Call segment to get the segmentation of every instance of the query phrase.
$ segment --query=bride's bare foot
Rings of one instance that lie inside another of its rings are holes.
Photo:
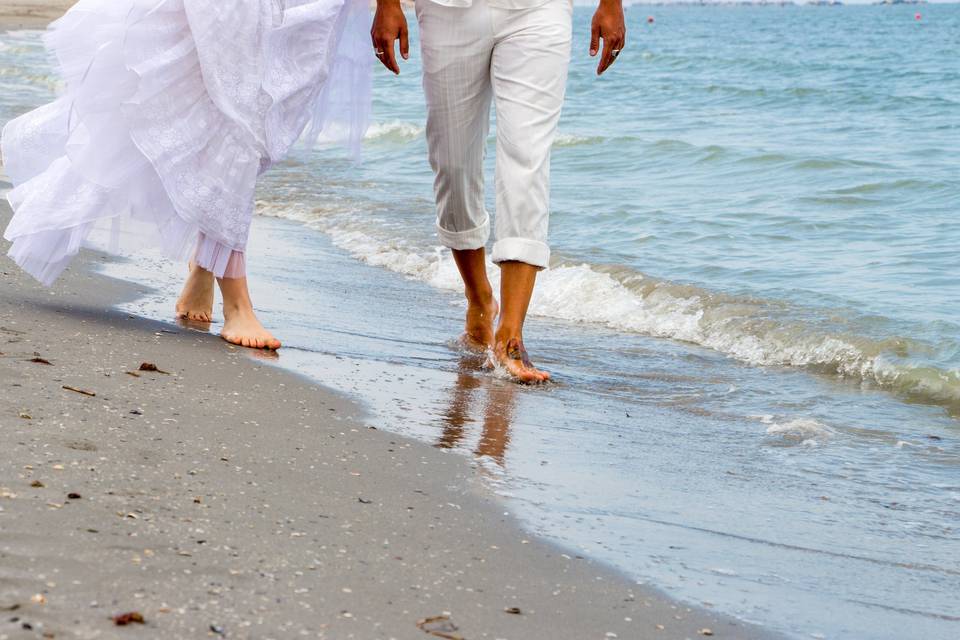
[[[226,341],[236,345],[252,348],[277,350],[281,347],[281,343],[270,332],[266,330],[256,317],[249,295],[246,278],[224,278],[219,280],[221,291],[223,295],[224,323],[221,335]]]
[[[499,312],[498,302],[490,294],[484,302],[469,302],[466,314],[465,331],[460,340],[461,344],[469,350],[479,352],[485,352],[493,345],[494,337],[494,322]]]
[[[522,339],[517,337],[506,338],[498,335],[491,351],[491,358],[517,381],[524,383],[540,383],[548,381],[551,377],[548,372],[537,369],[532,363],[523,344]]]
[[[203,269],[196,264],[190,263],[190,272],[184,286],[181,294],[176,304],[176,318],[191,321],[209,323],[213,318],[214,290],[214,277],[212,272]]]

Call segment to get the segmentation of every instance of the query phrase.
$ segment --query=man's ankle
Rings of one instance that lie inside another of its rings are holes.
[[[472,306],[487,307],[491,305],[494,300],[492,287],[484,291],[466,291],[465,294],[469,305]]]
[[[512,327],[507,327],[499,326],[495,332],[494,340],[496,345],[507,345],[512,339],[522,343],[522,337],[521,332],[519,329]]]

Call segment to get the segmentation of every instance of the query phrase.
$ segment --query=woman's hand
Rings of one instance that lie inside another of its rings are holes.
[[[395,52],[395,42],[399,40],[400,54],[405,61],[409,56],[408,25],[399,0],[377,0],[377,7],[371,31],[374,53],[383,65],[394,73],[399,75],[400,71]]]
[[[626,31],[624,15],[621,0],[600,0],[600,4],[593,17],[591,31],[590,56],[596,56],[599,51],[600,40],[603,39],[603,51],[597,69],[597,75],[601,74],[613,64],[626,43]]]

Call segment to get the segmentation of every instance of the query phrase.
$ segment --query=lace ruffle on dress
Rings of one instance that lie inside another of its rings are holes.
[[[258,175],[283,158],[302,134],[309,140],[340,138],[356,155],[369,118],[370,100],[369,4],[363,0],[81,0],[45,34],[48,48],[54,56],[66,88],[59,99],[9,122],[3,130],[2,147],[5,170],[15,186],[7,195],[15,214],[4,236],[14,243],[8,255],[44,284],[51,284],[83,246],[127,252],[146,246],[160,247],[170,258],[195,260],[221,278],[244,275],[243,257],[254,206],[254,191]]]

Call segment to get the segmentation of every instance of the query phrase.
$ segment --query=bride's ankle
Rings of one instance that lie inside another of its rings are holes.
[[[253,309],[251,301],[245,297],[241,297],[234,299],[230,299],[224,298],[222,305],[225,316],[247,313],[252,313]]]

